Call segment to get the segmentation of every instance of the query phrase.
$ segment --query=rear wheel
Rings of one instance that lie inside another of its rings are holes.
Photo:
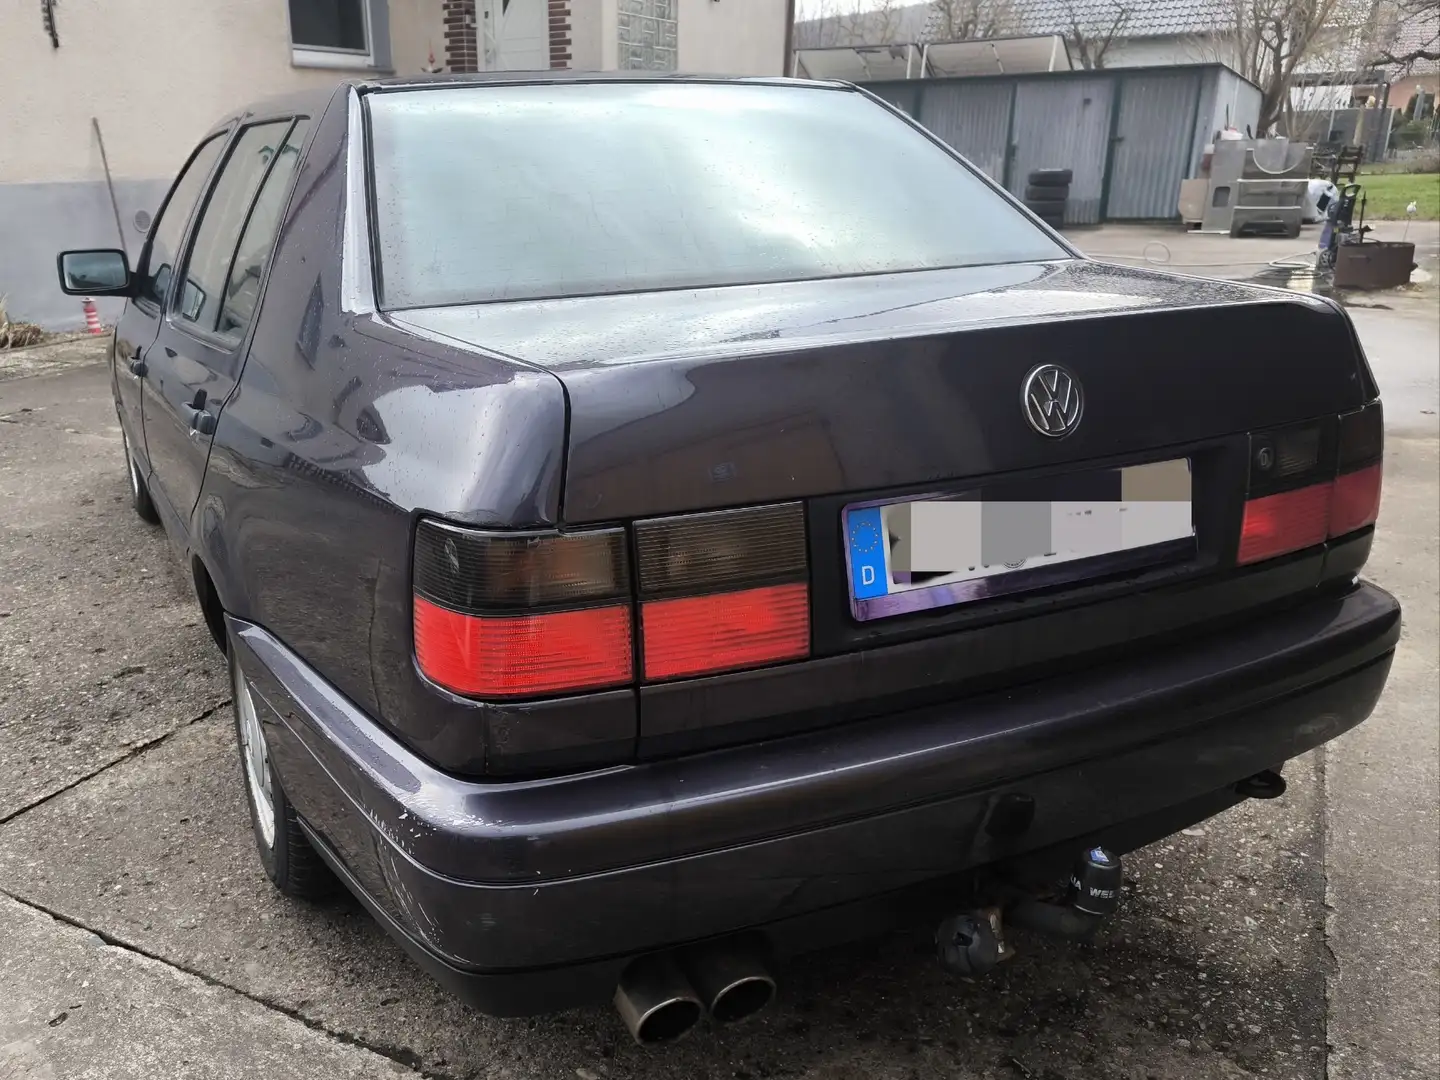
[[[159,523],[159,517],[145,482],[141,477],[122,424],[121,428],[122,442],[132,501],[132,506],[138,516],[147,523],[154,524]]]
[[[232,639],[228,652],[231,682],[242,777],[258,853],[267,877],[284,895],[309,900],[322,900],[334,893],[335,879],[308,841],[300,826],[298,817],[280,785],[271,762],[263,724],[248,682],[241,671],[236,656],[237,650]]]

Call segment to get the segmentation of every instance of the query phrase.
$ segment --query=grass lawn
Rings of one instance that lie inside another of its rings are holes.
[[[1406,207],[1413,200],[1419,205],[1416,220],[1440,220],[1440,173],[1416,174],[1362,172],[1356,179],[1363,187],[1367,202],[1365,215],[1367,220],[1406,220]]]

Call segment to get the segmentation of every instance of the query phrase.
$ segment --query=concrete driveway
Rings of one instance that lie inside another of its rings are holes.
[[[1062,948],[1034,942],[993,978],[959,983],[936,971],[924,933],[811,957],[785,972],[779,1004],[747,1027],[696,1034],[672,1050],[639,1051],[607,1007],[527,1021],[492,1021],[456,1003],[418,972],[352,901],[317,908],[283,900],[269,887],[252,852],[223,669],[162,534],[131,514],[107,372],[87,342],[66,356],[0,366],[0,1045],[0,1078],[351,1077],[616,1078],[694,1078],[1166,1080],[1250,1077],[1407,1080],[1440,1075],[1437,836],[1437,559],[1437,361],[1440,345],[1434,293],[1353,311],[1388,404],[1387,489],[1370,575],[1405,603],[1407,625],[1386,696],[1368,724],[1289,767],[1290,793],[1278,802],[1247,804],[1129,859],[1127,904],[1096,946]]]

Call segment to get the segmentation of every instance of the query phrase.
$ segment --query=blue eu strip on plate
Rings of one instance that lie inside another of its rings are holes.
[[[862,600],[885,595],[888,591],[885,558],[886,537],[880,507],[852,510],[847,516],[852,594],[855,599]]]

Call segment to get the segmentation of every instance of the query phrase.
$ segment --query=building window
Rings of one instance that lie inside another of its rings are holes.
[[[341,68],[385,69],[390,66],[387,0],[288,0],[292,61],[298,66]]]
[[[677,69],[678,47],[677,0],[618,0],[617,24],[618,52],[618,68],[625,70],[645,70],[672,71]]]

